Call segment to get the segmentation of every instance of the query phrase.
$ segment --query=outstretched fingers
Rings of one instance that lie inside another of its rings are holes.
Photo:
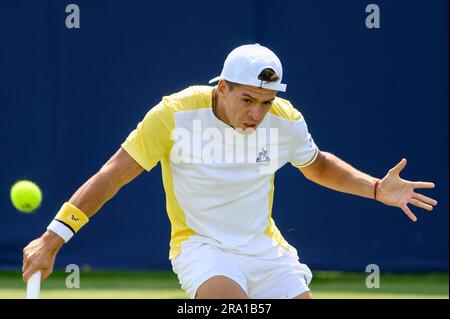
[[[402,170],[403,170],[406,165],[407,161],[404,157],[396,166],[389,170],[389,173],[397,175],[399,175]]]
[[[413,198],[409,200],[409,203],[415,206],[426,210],[431,211],[433,210],[433,206],[430,205],[422,202],[416,199]]]
[[[406,215],[414,222],[418,221],[417,220],[417,217],[413,214],[407,205],[408,204],[404,204],[401,208]]]
[[[435,206],[437,205],[437,201],[431,198],[421,194],[413,192],[413,198],[420,200],[422,202],[426,203],[430,205]]]
[[[423,188],[430,189],[435,187],[435,184],[431,182],[412,182],[413,187],[416,188]]]

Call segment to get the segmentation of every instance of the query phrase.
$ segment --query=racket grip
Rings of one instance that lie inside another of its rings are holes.
[[[31,276],[27,282],[27,291],[26,298],[29,299],[39,299],[40,289],[41,277],[41,273],[42,272],[38,271]]]

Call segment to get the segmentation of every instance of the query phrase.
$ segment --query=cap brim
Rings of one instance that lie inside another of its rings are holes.
[[[214,78],[209,81],[208,83],[211,83],[209,84],[219,81],[221,78],[221,76],[218,76]]]
[[[259,83],[244,83],[237,81],[229,80],[232,82],[241,84],[246,85],[273,90],[277,91],[284,92],[286,91],[287,85],[285,84],[274,82],[264,82],[263,84]],[[218,81],[222,79],[222,76],[217,76],[209,81],[208,83],[211,84]]]

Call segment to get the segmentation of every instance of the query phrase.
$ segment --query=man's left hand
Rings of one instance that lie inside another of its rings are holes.
[[[381,180],[378,186],[376,199],[384,204],[401,208],[406,215],[413,221],[417,221],[417,217],[412,212],[407,204],[411,204],[429,211],[433,211],[433,206],[437,206],[437,201],[421,194],[415,192],[415,189],[428,188],[434,188],[436,184],[429,182],[413,182],[401,179],[400,177],[400,173],[406,165],[406,159],[402,159],[394,168],[390,169],[386,176]]]

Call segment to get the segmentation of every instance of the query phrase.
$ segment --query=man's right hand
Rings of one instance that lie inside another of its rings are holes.
[[[32,275],[38,271],[41,271],[41,279],[42,281],[49,277],[53,271],[56,255],[64,243],[63,239],[51,231],[47,231],[40,237],[30,242],[23,250],[23,265],[22,269],[23,275],[23,281],[27,282]]]

